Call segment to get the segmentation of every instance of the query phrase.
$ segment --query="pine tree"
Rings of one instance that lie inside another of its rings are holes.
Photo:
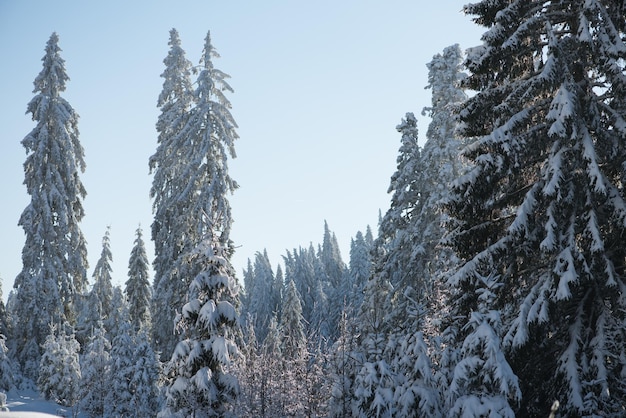
[[[624,9],[615,2],[592,0],[584,2],[482,1],[466,6],[466,12],[475,16],[475,21],[488,28],[482,45],[470,50],[466,63],[471,74],[465,85],[479,92],[467,101],[460,112],[465,137],[478,137],[465,153],[475,166],[456,184],[450,210],[454,218],[452,244],[465,262],[449,282],[453,287],[453,317],[471,318],[469,313],[478,311],[477,277],[493,275],[499,283],[489,310],[501,312],[503,348],[523,394],[520,405],[511,405],[518,416],[537,416],[546,414],[554,400],[561,402],[560,414],[571,416],[622,416],[626,389],[622,383],[626,363],[624,321],[624,221],[626,213],[623,185],[626,150],[621,140],[626,132],[623,60],[626,56]],[[465,326],[457,337],[463,342],[473,328]]]
[[[8,354],[8,349],[6,345],[6,337],[2,334],[0,334],[0,392],[6,392],[10,390],[18,383],[17,378],[18,373],[17,368]]]
[[[99,319],[103,321],[106,325],[107,320],[111,316],[112,306],[113,290],[111,273],[112,269],[111,264],[113,260],[110,245],[110,227],[108,227],[102,240],[102,249],[100,257],[97,262],[92,276],[94,280],[94,283],[91,292],[94,296],[93,300],[98,299],[101,311],[100,312]]]
[[[468,99],[461,85],[466,76],[462,69],[462,55],[459,45],[456,44],[445,48],[441,54],[436,54],[427,65],[429,70],[428,85],[432,92],[431,106],[423,109],[422,113],[432,117],[426,133],[427,138],[421,153],[421,179],[419,209],[416,214],[412,231],[412,235],[419,238],[419,247],[413,250],[415,261],[411,268],[423,277],[412,281],[415,288],[420,281],[426,288],[422,291],[428,297],[430,305],[435,304],[433,308],[438,312],[441,306],[435,298],[441,298],[436,293],[440,292],[437,286],[458,263],[457,257],[449,247],[444,245],[445,227],[447,216],[442,210],[444,205],[448,200],[453,182],[467,170],[464,162],[459,158],[464,142],[458,135],[458,108]]]
[[[86,347],[92,334],[102,321],[101,316],[102,309],[100,300],[96,293],[89,291],[77,296],[75,305],[77,310],[77,323],[75,327],[76,337],[81,346],[82,347]]]
[[[3,283],[0,276],[0,335],[2,335],[6,338],[12,338],[12,322],[9,310],[8,311],[5,305],[3,297],[2,287],[1,283]]]
[[[307,347],[307,339],[304,330],[304,319],[302,315],[302,308],[299,295],[292,279],[287,283],[280,322],[280,327],[282,334],[281,350],[284,359],[289,360],[293,360],[301,358]]]
[[[324,291],[328,305],[327,317],[328,325],[328,332],[322,332],[322,336],[327,338],[331,341],[335,341],[338,337],[338,326],[343,305],[344,290],[347,282],[349,282],[349,272],[347,267],[342,260],[336,236],[330,230],[325,220],[323,240],[319,256],[325,275],[325,279],[328,283],[327,287]]]
[[[177,203],[184,187],[180,182],[184,164],[181,157],[186,138],[181,133],[189,118],[189,113],[194,100],[191,78],[192,64],[186,59],[177,30],[171,29],[169,43],[170,49],[164,61],[165,69],[161,76],[164,80],[162,92],[159,96],[157,105],[161,111],[157,121],[158,147],[149,162],[150,169],[154,176],[150,195],[153,199],[154,220],[152,226],[152,238],[155,248],[153,296],[152,307],[152,334],[155,345],[164,357],[169,357],[176,343],[173,330],[174,307],[181,304],[187,288],[177,269],[177,264],[184,253],[190,250],[183,237],[188,232],[180,225],[184,218],[185,202]]]
[[[263,342],[267,334],[267,330],[271,318],[278,308],[279,299],[279,295],[275,294],[275,279],[269,259],[267,251],[262,252],[264,253],[257,252],[255,257],[254,270],[252,273],[251,287],[249,290],[249,303],[246,312],[252,316],[255,324],[255,333],[259,341]]]
[[[53,32],[47,44],[42,70],[33,83],[35,96],[28,104],[27,112],[31,114],[37,126],[21,141],[28,155],[24,164],[25,178],[24,182],[31,200],[20,217],[19,224],[24,230],[26,238],[22,253],[23,269],[15,279],[16,297],[16,316],[18,323],[16,330],[17,356],[28,377],[35,378],[43,344],[48,334],[48,324],[53,323],[73,322],[75,314],[73,307],[74,295],[83,291],[86,283],[87,253],[85,240],[79,226],[84,214],[82,202],[86,195],[86,191],[79,177],[85,168],[83,149],[79,141],[78,116],[68,102],[60,96],[69,80],[60,51],[57,34]]]
[[[161,365],[157,353],[155,353],[150,342],[149,336],[143,329],[136,335],[133,356],[133,360],[134,366],[132,375],[129,383],[131,396],[129,400],[130,407],[135,416],[150,417],[156,416],[159,409],[161,398],[161,392],[159,384],[161,376]]]
[[[110,357],[111,345],[109,341],[106,337],[106,333],[102,323],[100,323],[98,328],[95,329],[90,341],[85,350],[81,359],[80,366],[82,375],[80,381],[80,408],[91,416],[103,416],[105,412],[107,395],[110,390],[110,370],[111,366]]]
[[[254,322],[252,318],[247,318],[244,322],[244,342],[241,351],[245,361],[241,363],[241,369],[239,372],[239,379],[241,387],[240,397],[240,401],[235,411],[236,416],[259,416],[258,398],[260,398],[259,393],[261,392],[260,387],[263,363],[259,361],[261,359],[258,341],[255,334],[254,327]]]
[[[354,239],[351,240],[350,252],[349,275],[349,280],[345,282],[347,287],[344,291],[344,302],[345,306],[352,310],[356,311],[363,301],[363,293],[366,283],[372,272],[372,259],[371,255],[372,249],[372,243],[367,241],[362,232],[358,231]]]
[[[494,293],[501,284],[495,277],[477,277],[478,308],[476,312],[472,312],[466,327],[470,332],[463,342],[461,349],[461,359],[456,365],[451,383],[448,389],[448,417],[482,417],[486,416],[515,417],[513,407],[520,401],[522,396],[518,383],[518,379],[513,372],[505,357],[501,347],[501,316],[499,311],[489,309],[493,302]]]
[[[354,397],[353,411],[359,415],[382,417],[391,417],[396,413],[393,402],[393,390],[399,383],[397,374],[391,367],[387,350],[388,345],[392,346],[398,342],[392,330],[388,315],[388,310],[391,305],[389,298],[392,293],[392,288],[385,272],[374,271],[365,287],[365,297],[358,316],[357,363],[357,371],[353,385]]]
[[[330,366],[329,366],[331,382],[329,405],[329,416],[335,418],[339,418],[352,416],[354,411],[358,414],[357,407],[353,401],[353,387],[357,370],[357,358],[356,331],[353,318],[347,316],[347,307],[342,313],[339,330],[339,337],[333,346],[330,352]]]
[[[278,362],[274,362],[273,370],[268,371],[272,385],[268,389],[272,391],[272,386],[278,389],[278,402],[280,406],[277,410],[284,416],[299,416],[303,414],[304,402],[306,390],[306,371],[308,357],[307,342],[304,326],[304,321],[300,299],[294,282],[290,279],[286,287],[282,309],[282,314],[277,327],[272,322],[272,337],[263,348],[265,356],[280,355]],[[278,337],[280,341],[280,348],[275,347]]]
[[[191,263],[186,262],[185,257],[198,245],[208,232],[200,214],[205,213],[210,216],[211,234],[218,234],[217,238],[228,251],[232,251],[229,235],[232,222],[230,205],[225,195],[233,192],[238,186],[228,173],[228,157],[235,157],[234,142],[238,136],[235,130],[237,126],[230,112],[231,105],[223,92],[232,90],[227,81],[228,75],[213,67],[212,59],[219,57],[211,42],[208,32],[205,42],[193,105],[183,116],[184,124],[172,129],[167,135],[173,135],[168,145],[169,151],[158,152],[153,158],[153,164],[168,173],[172,172],[173,178],[169,185],[158,182],[156,172],[152,195],[155,199],[155,221],[153,225],[153,240],[163,239],[163,247],[155,248],[156,254],[163,253],[156,261],[155,293],[157,297],[154,307],[155,341],[164,354],[170,353],[175,341],[168,341],[166,335],[172,335],[170,326],[162,323],[174,317],[172,310],[174,306],[182,306],[190,281],[198,272]],[[175,156],[171,162],[166,156],[171,154]],[[182,74],[184,69],[178,68],[178,74]],[[167,262],[170,266],[163,268],[162,264]]]
[[[150,326],[150,312],[151,290],[149,279],[149,262],[146,253],[145,245],[143,240],[141,226],[136,231],[136,238],[129,258],[128,277],[126,284],[125,292],[129,307],[129,316],[134,328],[136,334],[142,329]]]
[[[282,343],[283,337],[275,315],[270,320],[267,336],[260,350],[261,363],[260,408],[260,415],[264,417],[283,416],[285,413],[285,404],[287,400],[284,395],[283,378],[286,366],[282,354]]]
[[[238,286],[233,275],[233,269],[228,259],[228,251],[216,236],[202,242],[195,253],[194,262],[201,266],[201,271],[191,283],[189,291],[189,302],[183,306],[182,312],[177,319],[178,327],[186,338],[179,343],[168,366],[173,376],[173,381],[167,391],[167,403],[162,415],[167,416],[178,413],[184,416],[221,417],[231,415],[232,406],[239,393],[238,379],[230,372],[235,359],[239,356],[239,350],[234,340],[235,329],[238,323],[238,316],[236,311]]]
[[[111,309],[110,316],[104,321],[105,329],[107,329],[107,338],[112,341],[116,336],[120,334],[130,320],[128,303],[120,286],[115,286],[113,289],[111,303]]]
[[[135,363],[134,352],[135,342],[132,335],[131,324],[127,322],[121,326],[120,331],[113,339],[111,344],[110,361],[110,369],[109,390],[106,396],[105,406],[104,411],[106,416],[115,417],[123,417],[138,416],[137,411],[131,401],[133,394],[133,388],[131,388],[131,383],[135,370]]]
[[[51,400],[63,406],[73,406],[79,401],[79,385],[81,378],[81,370],[79,360],[79,353],[80,347],[73,334],[67,335],[64,325],[57,330],[55,326],[51,326],[43,348],[44,352],[41,359],[37,384],[40,392],[46,400]]]

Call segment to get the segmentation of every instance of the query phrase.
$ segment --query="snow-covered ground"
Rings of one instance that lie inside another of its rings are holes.
[[[57,417],[61,416],[66,417],[74,417],[72,408],[63,407],[53,402],[47,401],[40,397],[37,392],[31,390],[29,391],[11,391],[6,393],[7,397],[6,405],[9,409],[9,412],[0,412],[0,418],[34,418]],[[75,417],[80,418],[86,418],[86,415],[80,413]]]

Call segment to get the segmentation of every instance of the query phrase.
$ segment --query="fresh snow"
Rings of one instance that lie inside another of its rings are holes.
[[[46,401],[35,390],[15,391],[6,392],[7,397],[6,406],[9,410],[8,412],[0,412],[0,418],[33,418],[56,417],[62,416],[71,417],[73,416],[72,408],[61,406],[51,401]],[[80,413],[76,416],[79,418],[87,418],[87,414]]]

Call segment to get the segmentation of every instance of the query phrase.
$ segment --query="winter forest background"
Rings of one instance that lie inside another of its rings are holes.
[[[24,233],[22,268],[5,303],[0,299],[0,391],[37,390],[42,397],[89,416],[241,416],[510,417],[517,416],[618,417],[626,415],[626,191],[626,18],[626,4],[601,0],[549,2],[525,1],[484,1],[466,5],[463,11],[483,30],[482,43],[463,52],[457,43],[433,54],[425,84],[432,97],[421,112],[430,120],[424,127],[410,111],[397,115],[397,161],[388,186],[390,206],[381,211],[377,224],[354,232],[345,261],[332,226],[320,218],[319,242],[287,249],[277,265],[260,248],[239,275],[231,263],[235,251],[231,197],[240,186],[228,169],[237,149],[239,126],[232,112],[230,76],[222,70],[211,32],[206,34],[198,66],[189,60],[179,33],[173,28],[164,51],[154,149],[148,161],[153,221],[136,229],[124,286],[113,285],[110,229],[103,233],[100,256],[92,270],[88,265],[86,240],[81,228],[87,190],[81,179],[89,161],[80,142],[78,112],[63,96],[69,81],[57,32],[50,35],[27,109],[34,126],[20,142],[26,151],[23,180],[30,199],[17,221]],[[146,240],[154,242],[154,260],[147,257]]]

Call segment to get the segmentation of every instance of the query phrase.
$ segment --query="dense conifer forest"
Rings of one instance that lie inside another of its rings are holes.
[[[413,112],[398,115],[396,172],[390,173],[390,205],[381,212],[378,225],[366,225],[351,238],[349,254],[342,254],[331,224],[320,218],[320,236],[286,252],[276,266],[260,248],[239,277],[230,260],[238,244],[231,239],[232,216],[229,198],[240,187],[227,168],[236,151],[238,125],[231,113],[230,76],[218,68],[219,57],[210,32],[206,36],[199,66],[192,65],[174,28],[164,53],[154,152],[149,160],[154,221],[146,235],[137,227],[124,288],[112,285],[110,231],[104,230],[101,256],[89,275],[86,242],[80,227],[87,190],[80,179],[87,165],[79,138],[78,113],[63,97],[68,79],[57,33],[50,36],[27,110],[36,126],[21,140],[27,154],[23,178],[30,200],[18,221],[25,233],[21,270],[5,305],[0,297],[0,392],[36,389],[43,398],[88,416],[229,417],[626,417],[626,9],[624,2],[604,0],[523,1],[485,0],[466,5],[464,12],[484,29],[482,44],[463,51],[457,43],[433,55],[425,82],[433,100],[421,110],[431,121],[422,128]],[[154,241],[155,260],[149,261],[144,241]]]

